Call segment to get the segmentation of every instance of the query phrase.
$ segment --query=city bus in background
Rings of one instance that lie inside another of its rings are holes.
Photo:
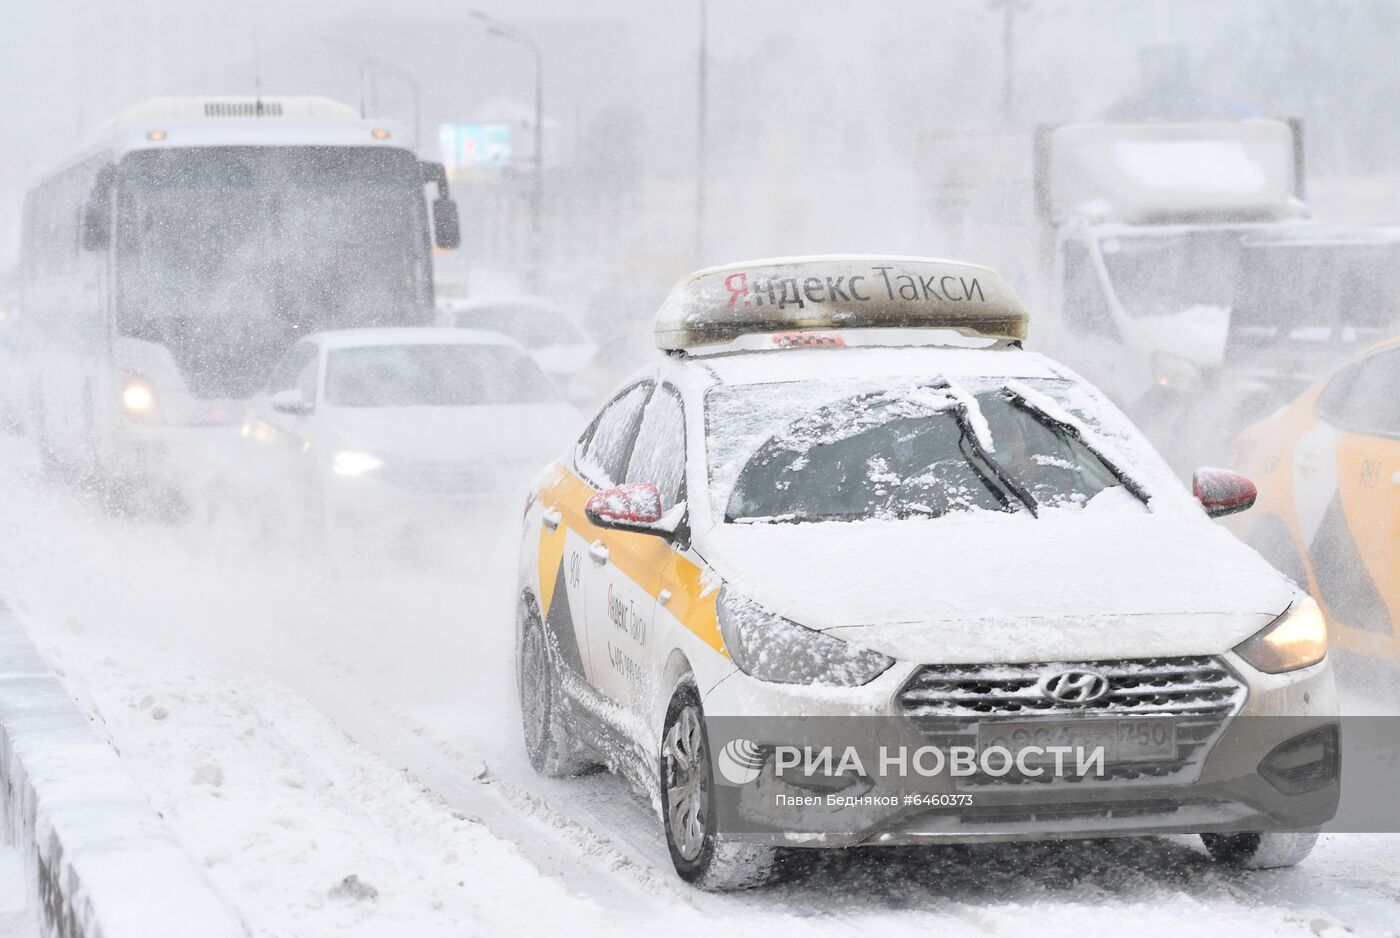
[[[432,247],[454,248],[460,239],[457,214],[441,164],[420,162],[391,123],[364,119],[352,107],[315,97],[158,98],[126,110],[101,128],[95,141],[36,184],[25,197],[21,241],[21,306],[31,369],[27,377],[27,424],[46,467],[101,481],[114,491],[139,498],[189,495],[229,449],[218,444],[284,351],[303,334],[345,327],[426,325],[434,321]]]

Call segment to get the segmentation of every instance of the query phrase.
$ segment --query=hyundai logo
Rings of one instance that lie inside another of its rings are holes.
[[[1106,696],[1111,688],[1107,677],[1095,672],[1084,670],[1069,670],[1047,676],[1039,682],[1038,689],[1044,698],[1055,704],[1069,706],[1083,706],[1097,701]]]

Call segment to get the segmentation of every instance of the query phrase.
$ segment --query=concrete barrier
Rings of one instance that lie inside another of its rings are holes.
[[[248,931],[230,905],[220,896],[129,775],[112,745],[79,709],[68,691],[53,673],[9,608],[0,602],[0,791],[5,839],[21,851],[45,935],[70,938],[242,938]]]

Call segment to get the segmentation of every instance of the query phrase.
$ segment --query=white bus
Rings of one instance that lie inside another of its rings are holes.
[[[130,108],[100,129],[98,140],[37,183],[25,198],[21,244],[22,306],[27,345],[29,426],[45,464],[142,492],[188,494],[225,456],[221,439],[284,350],[301,335],[328,328],[429,324],[433,321],[432,246],[457,247],[458,219],[440,164],[419,162],[391,123],[362,119],[355,110],[324,98],[264,98],[257,100],[222,98],[161,98]],[[436,189],[430,209],[424,188]]]

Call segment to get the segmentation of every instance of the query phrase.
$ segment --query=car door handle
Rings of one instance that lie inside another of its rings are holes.
[[[551,531],[557,530],[562,520],[562,514],[556,509],[551,508],[544,511],[541,518],[542,525]]]
[[[610,556],[610,550],[600,541],[593,541],[589,547],[589,555],[595,562],[601,565],[607,563]]]

